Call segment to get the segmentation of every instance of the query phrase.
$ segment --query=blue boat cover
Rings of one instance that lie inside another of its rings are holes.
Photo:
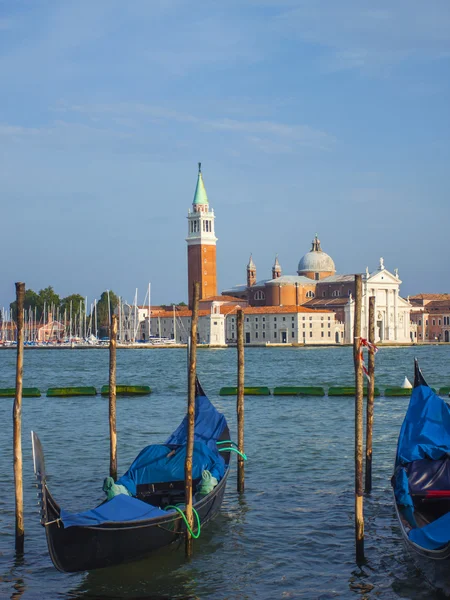
[[[450,409],[442,399],[434,393],[430,387],[421,385],[413,389],[408,409],[400,432],[397,450],[397,464],[404,465],[413,461],[425,458],[436,460],[450,452]]]
[[[167,515],[167,512],[132,497],[122,494],[120,494],[96,508],[84,512],[72,514],[61,508],[61,519],[65,528],[76,526],[93,526],[102,524],[108,522],[128,522],[151,519],[160,516]]]
[[[178,427],[163,445],[150,445],[143,449],[133,462],[129,469],[116,483],[125,485],[132,495],[136,495],[136,485],[184,480],[184,469],[187,435],[187,415]],[[225,461],[218,451],[216,443],[227,426],[227,422],[223,414],[219,413],[206,396],[198,395],[195,401],[195,434],[192,479],[201,479],[203,469],[207,470],[219,481],[225,473]],[[61,509],[61,519],[65,527],[97,525],[108,522],[122,522],[144,520],[167,514],[165,511],[132,497],[120,494],[95,509],[75,514],[71,514]]]
[[[144,448],[134,461],[126,473],[118,480],[116,484],[125,486],[132,495],[136,495],[137,485],[175,481],[183,481],[185,476],[184,472],[186,451],[186,444],[181,446],[151,445]],[[225,470],[225,462],[216,449],[212,450],[202,441],[195,441],[193,455],[192,478],[197,479],[202,477],[202,472],[207,469],[218,481],[223,477]]]
[[[411,541],[424,548],[431,550],[436,550],[445,546],[450,542],[450,513],[447,513],[438,519],[421,528],[415,528],[410,531],[408,535]]]
[[[419,385],[413,389],[408,408],[400,433],[397,447],[396,468],[392,482],[397,503],[402,509],[403,514],[412,527],[408,534],[411,541],[426,549],[435,550],[450,543],[450,512],[421,528],[416,526],[412,494],[424,494],[431,489],[446,489],[446,460],[443,465],[441,459],[450,453],[450,410],[446,403],[427,385]],[[439,461],[437,465],[434,461]]]
[[[195,402],[195,441],[202,441],[208,445],[210,449],[216,451],[216,444],[227,425],[226,419],[222,413],[218,412],[206,396],[197,396]],[[187,414],[179,426],[165,442],[167,444],[181,445],[186,443],[187,439]]]
[[[412,498],[409,490],[408,477],[406,471],[403,467],[398,467],[394,474],[394,479],[393,483],[396,501],[400,506],[413,508],[414,506]]]

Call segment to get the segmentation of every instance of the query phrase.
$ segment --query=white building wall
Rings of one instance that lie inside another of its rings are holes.
[[[268,307],[268,313],[244,314],[244,340],[246,344],[292,344],[334,344],[343,342],[343,325],[336,323],[334,314],[316,311],[309,313],[281,313],[271,314]],[[236,315],[234,314],[226,317],[226,340],[231,343],[236,342]]]

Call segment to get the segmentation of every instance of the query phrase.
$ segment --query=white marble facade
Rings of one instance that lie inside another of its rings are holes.
[[[410,303],[399,295],[401,281],[398,276],[397,268],[392,274],[385,268],[383,259],[381,257],[378,269],[370,274],[367,268],[362,281],[363,290],[362,309],[362,337],[368,338],[368,328],[369,296],[375,296],[375,342],[389,342],[406,343],[411,342],[411,328],[410,319],[411,307]],[[345,308],[345,343],[353,343],[354,305],[354,299],[350,298]]]

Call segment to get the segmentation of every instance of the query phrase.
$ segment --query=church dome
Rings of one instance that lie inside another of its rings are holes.
[[[325,276],[330,275],[335,273],[335,263],[329,255],[322,251],[319,240],[316,233],[314,241],[313,240],[311,250],[300,259],[298,266],[298,275],[303,275],[314,274],[313,277],[318,278],[315,274]]]

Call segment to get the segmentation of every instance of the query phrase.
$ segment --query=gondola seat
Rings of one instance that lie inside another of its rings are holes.
[[[413,461],[405,467],[408,478],[409,491],[414,502],[414,506],[422,512],[431,517],[429,520],[435,520],[450,511],[450,459],[446,454],[443,458],[435,460],[423,459]]]

